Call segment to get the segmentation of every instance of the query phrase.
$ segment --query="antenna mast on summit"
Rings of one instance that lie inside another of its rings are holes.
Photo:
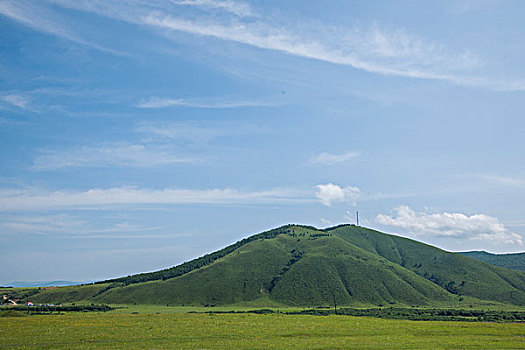
[[[360,212],[356,211],[356,226],[359,226],[359,213]]]

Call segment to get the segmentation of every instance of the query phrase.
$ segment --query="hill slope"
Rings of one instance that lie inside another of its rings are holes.
[[[416,241],[401,237],[387,234],[361,227],[346,225],[330,229],[328,231],[363,249],[379,255],[431,281],[452,293],[470,296],[485,300],[493,300],[521,305],[525,305],[525,273],[506,269],[498,267],[466,257],[456,253],[451,253]]]
[[[272,305],[316,306],[361,304],[372,305],[403,304],[408,305],[434,305],[458,300],[463,295],[481,299],[525,305],[525,273],[496,267],[458,254],[448,252],[408,239],[350,225],[345,225],[323,230],[297,225],[288,225],[283,227],[252,236],[216,252],[169,269],[105,281],[96,288],[83,288],[83,298],[94,302],[167,304],[174,305],[222,305],[254,303]],[[52,293],[33,296],[36,301],[46,301],[52,294],[55,302],[60,298],[60,288]],[[70,301],[75,287],[68,287],[67,296]]]
[[[477,260],[486,262],[496,266],[503,267],[515,270],[521,271],[525,271],[525,253],[501,254],[494,254],[483,251],[470,251],[468,252],[460,252],[459,254],[473,258]]]

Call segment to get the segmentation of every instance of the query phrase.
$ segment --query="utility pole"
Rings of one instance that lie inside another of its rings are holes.
[[[337,308],[336,299],[334,294],[332,290],[333,303],[334,307],[334,314],[337,315]]]
[[[355,221],[357,221],[356,225],[359,226],[359,213],[357,210],[356,214],[357,220]]]

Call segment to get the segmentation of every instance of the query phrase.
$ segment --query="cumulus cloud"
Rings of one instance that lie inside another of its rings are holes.
[[[522,240],[521,236],[509,231],[497,218],[482,214],[477,214],[469,216],[461,213],[447,213],[449,212],[437,213],[417,212],[406,206],[400,206],[393,209],[393,216],[379,214],[376,218],[376,223],[387,226],[401,228],[415,236],[435,236],[465,239],[470,239],[495,241],[512,244],[522,244]]]
[[[355,201],[359,198],[361,192],[359,188],[350,186],[343,187],[330,183],[326,184],[321,184],[316,186],[317,189],[316,196],[323,205],[328,206],[332,206],[333,203],[342,202],[349,202],[355,205]]]
[[[349,151],[343,154],[331,154],[325,152],[315,156],[310,159],[309,163],[313,165],[333,165],[345,162],[356,158],[360,156],[360,153],[355,151]]]

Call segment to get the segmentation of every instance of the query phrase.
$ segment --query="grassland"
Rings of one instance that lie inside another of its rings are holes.
[[[474,348],[491,349],[521,349],[525,347],[525,324],[476,323],[456,322],[389,320],[364,317],[334,316],[320,317],[316,316],[275,314],[267,315],[243,314],[199,314],[187,313],[185,308],[149,307],[139,306],[102,313],[71,314],[0,318],[0,348],[68,349],[81,348],[85,349],[98,348],[112,349],[121,348],[220,349],[246,348],[251,349],[372,349],[378,348],[398,349],[437,349],[441,348],[470,349]]]

